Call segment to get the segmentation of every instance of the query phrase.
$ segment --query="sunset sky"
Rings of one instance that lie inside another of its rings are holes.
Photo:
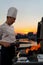
[[[17,18],[14,24],[16,34],[17,33],[22,33],[35,32],[33,33],[37,32],[37,25],[39,21],[40,21],[43,16],[43,0],[0,0],[0,25],[4,23],[6,20],[7,12],[10,7],[16,7],[18,10]]]

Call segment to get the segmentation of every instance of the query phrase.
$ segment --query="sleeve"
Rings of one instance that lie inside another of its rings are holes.
[[[43,22],[41,25],[40,37],[40,39],[42,39],[43,41]]]
[[[0,40],[2,40],[2,36],[3,34],[1,26],[0,27]]]
[[[38,22],[37,33],[37,43],[39,43],[40,36],[40,32],[41,26],[40,22]]]

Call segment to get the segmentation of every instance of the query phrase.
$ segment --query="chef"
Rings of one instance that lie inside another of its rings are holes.
[[[15,47],[10,45],[13,43],[15,44],[16,40],[15,36],[14,27],[12,26],[13,22],[14,24],[16,19],[17,13],[17,9],[15,7],[11,7],[8,9],[7,18],[6,16],[6,21],[1,25],[0,26],[0,44],[2,45],[1,54],[1,65],[12,65],[12,58],[14,57],[15,51]]]

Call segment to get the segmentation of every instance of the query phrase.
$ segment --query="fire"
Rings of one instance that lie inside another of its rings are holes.
[[[29,48],[26,49],[26,53],[29,53],[29,51],[35,51],[33,50],[37,51],[40,47],[40,44],[40,43],[36,45],[38,46],[32,46],[29,50]]]
[[[30,50],[28,47],[26,50],[26,53],[27,55]]]

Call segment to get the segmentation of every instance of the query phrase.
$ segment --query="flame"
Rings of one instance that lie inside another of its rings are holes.
[[[28,47],[26,50],[26,53],[27,55],[30,50]]]
[[[29,53],[29,51],[35,51],[33,50],[37,51],[40,47],[40,44],[40,43],[36,45],[38,46],[32,46],[29,50],[29,48],[26,49],[26,53]]]

